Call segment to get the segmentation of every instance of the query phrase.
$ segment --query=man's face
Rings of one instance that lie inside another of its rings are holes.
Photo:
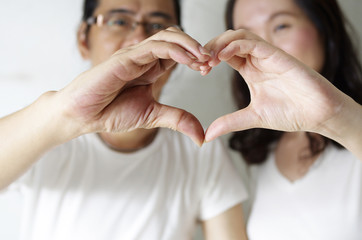
[[[101,25],[95,24],[91,25],[89,31],[86,35],[83,33],[83,37],[79,37],[82,33],[78,36],[78,45],[83,58],[91,61],[92,65],[96,65],[106,60],[118,50],[138,43],[149,37],[153,34],[158,31],[160,26],[165,27],[178,24],[173,0],[100,0],[98,6],[95,10],[93,16],[102,15],[103,20]],[[155,99],[159,98],[162,88],[167,81],[173,68],[163,74],[153,86],[153,92]],[[85,26],[83,23],[83,31]]]
[[[104,20],[102,26],[92,25],[87,36],[87,43],[88,53],[85,57],[90,59],[93,65],[99,64],[109,58],[113,53],[122,48],[130,46],[140,42],[148,37],[157,31],[157,24],[161,24],[165,26],[173,25],[177,24],[177,19],[175,13],[175,8],[172,0],[100,0],[99,4],[92,16],[96,16],[102,13]],[[128,28],[124,26],[128,24]]]

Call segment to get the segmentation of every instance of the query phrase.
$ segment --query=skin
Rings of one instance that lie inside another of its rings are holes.
[[[233,22],[236,29],[245,29],[250,31],[261,37],[268,42],[278,47],[307,65],[317,71],[321,71],[324,61],[324,49],[322,44],[322,40],[317,30],[313,24],[300,8],[295,4],[293,0],[272,0],[274,1],[262,0],[251,1],[243,0],[237,0],[234,9]]]
[[[204,138],[203,128],[198,120],[191,114],[181,109],[174,108],[160,104],[154,99],[152,92],[152,86],[163,73],[174,66],[176,62],[190,66],[196,61],[202,62],[209,58],[199,51],[200,44],[176,28],[171,28],[129,48],[120,49],[108,59],[80,75],[64,88],[59,91],[48,92],[39,97],[33,104],[10,115],[0,119],[1,140],[0,169],[0,189],[4,188],[17,178],[42,156],[41,155],[58,145],[85,134],[95,132],[128,132],[139,128],[150,129],[160,127],[165,127],[177,130],[187,135],[197,144],[201,144]],[[190,57],[191,52],[195,57]],[[181,41],[181,44],[174,41]]]
[[[280,141],[277,152],[277,157],[282,164],[278,167],[291,182],[303,176],[307,171],[298,171],[294,164],[298,161],[298,155],[292,152],[287,152],[285,148],[290,147],[298,150],[299,154],[305,154],[306,139],[303,130],[328,137],[340,143],[362,160],[362,151],[360,147],[362,143],[362,129],[357,119],[362,119],[362,107],[356,102],[333,86],[330,82],[315,71],[320,69],[323,63],[323,50],[320,44],[321,40],[312,24],[291,1],[283,0],[270,1],[258,0],[254,1],[238,0],[234,12],[234,25],[238,28],[248,28],[246,29],[230,30],[211,40],[205,47],[214,53],[209,65],[213,67],[224,61],[241,74],[248,85],[251,95],[251,104],[246,108],[221,117],[216,120],[210,125],[205,134],[206,141],[210,141],[223,134],[253,128],[265,128],[289,132]],[[291,164],[284,165],[286,159],[282,159],[279,153],[287,154]],[[315,159],[311,159],[303,169],[308,169]],[[281,11],[289,14],[283,14],[277,17],[270,18]],[[254,31],[266,39],[265,40],[250,32]],[[290,56],[286,51],[296,56]],[[282,25],[278,27],[281,21]],[[274,46],[267,42],[271,42]]]
[[[83,25],[78,33],[78,45],[84,59],[90,59],[93,65],[97,65],[110,57],[115,52],[119,49],[130,47],[143,41],[148,37],[143,26],[139,25],[133,32],[125,36],[114,35],[102,27],[92,27],[88,35],[84,35],[85,26]],[[168,21],[173,24],[177,24],[173,3],[172,1],[156,0],[138,0],[140,1],[128,0],[117,1],[111,0],[102,0],[96,10],[94,15],[103,14],[115,9],[124,9],[130,12],[132,16],[138,21],[142,21],[145,19],[159,21],[163,22]],[[240,204],[222,214],[202,223],[204,228],[204,232],[208,239],[246,239],[245,229],[239,227],[244,225]],[[114,149],[125,152],[132,152],[151,143],[157,133],[157,129],[136,129],[130,132],[114,133],[104,132],[100,133],[101,138],[110,146]],[[173,69],[171,68],[161,75],[152,87],[152,94],[156,100],[159,98],[162,88],[167,81]],[[161,12],[165,15],[169,16],[170,20],[165,19],[158,17],[149,17],[156,12]],[[223,222],[235,222],[229,226]],[[206,66],[205,70],[210,68]],[[193,66],[197,69],[198,66]]]
[[[243,0],[238,0],[235,5],[233,22],[236,29],[246,29],[258,35],[270,43],[278,47],[288,53],[315,70],[320,71],[324,62],[324,50],[321,39],[317,30],[313,24],[298,6],[291,0],[272,0],[274,1],[262,0],[251,1]],[[299,156],[311,154],[308,150],[308,137],[302,132],[297,133],[288,133],[283,136],[276,149],[276,163],[279,170],[288,180],[293,181],[300,179],[308,172],[309,168],[319,156],[314,156],[313,158],[301,159]]]
[[[112,56],[118,49],[126,48],[139,43],[149,37],[142,25],[137,26],[131,33],[125,36],[121,36],[113,33],[104,27],[92,26],[88,34],[85,33],[86,25],[83,23],[78,32],[78,47],[84,59],[90,60],[93,66],[97,65]],[[127,10],[135,20],[140,22],[146,19],[151,21],[171,23],[177,25],[174,7],[172,1],[148,1],[144,0],[140,1],[125,0],[119,1],[105,0],[101,0],[93,15],[95,16],[107,13],[112,10],[119,9]],[[133,131],[124,133],[100,133],[101,138],[109,145],[113,148],[125,152],[131,152],[150,144],[156,135],[157,129],[137,129]],[[171,73],[173,68],[170,68],[156,81],[152,88],[153,95],[155,99],[159,99],[162,88],[167,81]],[[169,18],[156,16],[151,15],[159,11]]]
[[[184,64],[204,75],[211,69],[206,62],[210,59],[210,54],[196,41],[178,29],[173,27],[147,38],[143,26],[139,25],[129,36],[118,36],[110,35],[104,28],[92,26],[88,35],[84,32],[86,25],[82,24],[78,33],[78,42],[80,51],[83,57],[90,60],[94,66],[89,70],[80,75],[67,86],[58,92],[48,92],[42,95],[36,102],[21,110],[0,120],[0,146],[1,150],[0,159],[0,189],[4,188],[16,179],[36,162],[42,154],[56,146],[84,134],[94,132],[100,133],[102,139],[112,147],[121,151],[133,151],[150,143],[157,132],[156,127],[166,127],[179,131],[189,136],[196,144],[201,145],[204,140],[204,133],[200,122],[192,115],[184,110],[162,105],[157,100],[163,87],[176,63]],[[236,205],[225,212],[203,223],[207,239],[246,239],[241,205]],[[112,9],[122,8],[134,12],[134,17],[140,21],[154,11],[162,12],[170,16],[172,21],[176,23],[174,13],[173,2],[161,0],[102,0],[95,14],[104,13]],[[230,225],[225,223],[235,223]]]
[[[230,132],[259,127],[291,132],[308,131],[323,135],[339,142],[362,160],[362,129],[359,122],[362,117],[362,107],[346,95],[342,93],[326,79],[302,62],[250,32],[243,30],[228,31],[213,39],[202,49],[199,43],[176,28],[171,28],[134,45],[120,49],[108,59],[80,75],[64,88],[56,92],[47,92],[31,105],[15,113],[0,119],[0,189],[3,189],[25,172],[40,156],[54,147],[84,134],[94,132],[129,132],[139,128],[146,129],[165,127],[177,130],[187,135],[199,145],[205,140],[210,141],[223,134]],[[154,99],[152,88],[157,79],[177,63],[184,64],[205,74],[212,68],[201,68],[206,63],[211,67],[218,65],[223,60],[241,74],[246,81],[251,92],[251,104],[246,108],[219,118],[212,123],[205,134],[199,121],[192,115],[183,110],[162,105]],[[210,221],[218,225],[228,224],[230,218],[238,226],[244,226],[241,218],[236,218],[240,205],[232,209],[231,218],[216,217]],[[218,239],[245,239],[243,235],[236,237],[229,231],[224,229],[226,235],[213,227],[203,226],[211,231],[205,234]],[[204,52],[213,52],[211,58]],[[239,232],[243,232],[243,228],[238,228]]]

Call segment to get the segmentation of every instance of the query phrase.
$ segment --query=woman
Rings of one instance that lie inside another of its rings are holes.
[[[247,228],[249,239],[362,239],[362,190],[362,164],[355,156],[362,159],[361,148],[361,136],[362,71],[354,48],[345,26],[345,19],[336,1],[312,0],[230,0],[227,7],[227,17],[228,27],[235,30],[225,33],[207,44],[206,48],[214,50],[214,60],[209,63],[213,67],[221,61],[226,61],[237,71],[234,88],[239,106],[242,110],[216,120],[209,128],[206,134],[206,141],[230,131],[253,129],[235,133],[230,141],[231,147],[241,153],[246,162],[251,165],[252,205]],[[260,36],[270,43],[290,54],[299,60],[284,59],[285,53],[277,49],[269,50],[265,41],[242,29],[246,29]],[[295,71],[298,60],[307,65],[303,71]],[[318,72],[345,94],[338,91],[321,76],[310,69],[311,68]],[[337,143],[329,139],[335,140],[351,151],[346,151]],[[281,75],[286,77],[281,82]]]

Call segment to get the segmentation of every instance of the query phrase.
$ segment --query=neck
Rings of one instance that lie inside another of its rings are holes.
[[[156,135],[157,135],[158,129],[137,129],[131,132],[121,133],[99,133],[100,138],[111,148],[118,151],[123,152],[134,152],[139,150],[147,146],[152,143]]]
[[[311,156],[311,152],[309,146],[309,141],[307,136],[305,132],[295,132],[291,133],[285,133],[282,137],[278,143],[275,153],[275,158],[276,164],[278,168],[282,175],[286,177],[289,181],[293,182],[305,176],[308,172],[313,163],[318,159],[319,155],[315,156]]]

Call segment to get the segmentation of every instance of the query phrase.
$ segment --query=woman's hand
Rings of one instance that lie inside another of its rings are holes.
[[[210,66],[215,66],[221,61],[225,61],[242,75],[250,89],[251,101],[248,107],[233,113],[220,117],[211,124],[206,132],[205,138],[207,142],[221,135],[229,132],[255,128],[264,128],[287,131],[307,131],[316,132],[331,137],[335,137],[331,131],[332,122],[340,116],[344,107],[351,99],[339,91],[327,80],[319,74],[283,51],[269,44],[255,35],[245,30],[230,30],[209,42],[205,47],[214,53],[213,58],[209,61]]]

